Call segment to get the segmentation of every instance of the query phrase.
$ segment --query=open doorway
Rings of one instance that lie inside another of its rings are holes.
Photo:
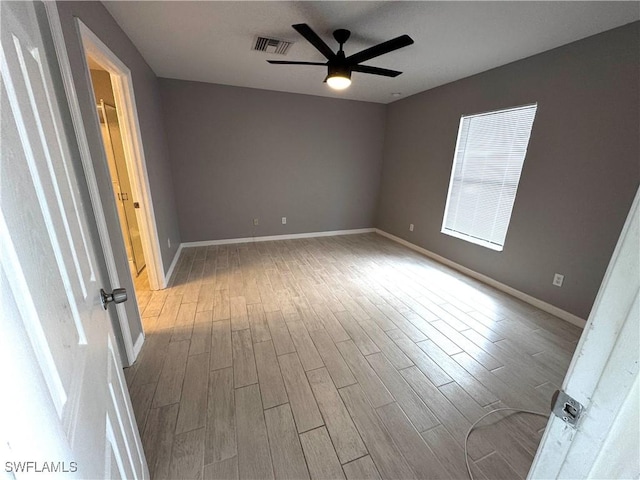
[[[87,75],[93,90],[95,119],[101,133],[105,154],[103,158],[109,173],[112,198],[117,208],[118,224],[112,222],[108,228],[104,223],[101,228],[113,230],[114,234],[120,229],[124,243],[129,271],[123,271],[113,263],[107,265],[113,285],[120,284],[119,277],[131,275],[135,291],[137,318],[127,318],[134,313],[118,309],[118,320],[121,331],[115,333],[122,341],[127,358],[125,364],[132,365],[140,351],[144,337],[144,327],[141,314],[153,291],[165,288],[167,282],[162,261],[138,117],[131,73],[128,67],[83,23],[77,19],[86,61]],[[103,204],[112,200],[94,191],[95,195],[100,195]],[[105,236],[110,243],[120,235],[110,236],[107,231]]]
[[[114,198],[117,208],[118,217],[127,255],[128,262],[138,303],[145,303],[151,292],[148,273],[145,251],[140,230],[140,224],[136,210],[140,209],[140,202],[132,185],[135,173],[128,165],[125,148],[123,126],[120,120],[122,114],[118,109],[111,78],[111,73],[92,56],[87,54],[87,63],[89,67],[92,87],[96,101],[95,110],[99,120],[100,129],[111,181]]]
[[[89,56],[89,64],[92,83],[97,104],[96,109],[100,124],[100,128],[111,179],[120,225],[124,240],[129,264],[136,292],[138,298],[144,291],[150,290],[146,268],[146,261],[137,216],[135,210],[140,208],[140,204],[134,197],[131,181],[131,174],[127,166],[121,128],[118,118],[118,111],[116,106],[109,72],[105,70]]]

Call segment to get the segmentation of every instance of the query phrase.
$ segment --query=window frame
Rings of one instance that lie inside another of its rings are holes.
[[[538,105],[537,101],[532,103],[473,114],[465,114],[461,115],[458,128],[453,160],[447,193],[445,206],[440,233],[456,238],[499,252],[503,251],[508,231],[510,225],[512,212],[515,205],[515,196],[511,208],[504,241],[502,245],[477,237],[454,230],[446,228],[447,218],[451,201],[451,193],[454,181],[462,130],[465,119],[488,115],[534,107],[535,109],[527,143],[516,189],[516,195],[520,183],[520,179],[528,151],[530,141]]]

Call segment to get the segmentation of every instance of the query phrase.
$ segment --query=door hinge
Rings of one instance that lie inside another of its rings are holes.
[[[566,423],[575,428],[578,421],[583,413],[584,407],[578,401],[571,397],[565,392],[561,390],[558,390],[553,394],[551,407],[552,413],[561,419]]]

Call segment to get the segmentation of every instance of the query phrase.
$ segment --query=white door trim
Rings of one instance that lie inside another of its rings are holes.
[[[139,123],[131,73],[130,69],[78,18],[76,18],[85,55],[89,55],[105,67],[111,76],[111,80],[119,123],[120,123],[126,163],[130,178],[133,197],[140,202],[140,207],[136,211],[149,279],[150,289],[155,290],[166,288],[167,284],[160,249],[156,223]]]
[[[584,410],[575,430],[553,415],[549,420],[529,473],[528,479],[559,478],[594,478],[590,472],[601,455],[603,446],[621,452],[627,452],[626,459],[638,454],[633,445],[633,437],[615,438],[615,426],[638,377],[638,355],[640,311],[640,287],[638,243],[640,236],[640,188],[636,195],[599,290],[583,334],[580,339],[562,385],[564,391],[584,406]],[[628,474],[620,475],[613,472],[621,465],[614,465],[605,460],[608,466],[600,464],[599,468],[607,469],[609,478],[628,478]]]
[[[98,187],[83,119],[72,73],[57,7],[55,2],[44,2],[50,24],[52,37],[59,64],[73,125],[92,205],[109,278],[111,285],[120,285],[120,281],[111,244],[111,239],[106,222],[104,211],[99,194]],[[129,326],[127,313],[124,304],[116,304],[116,311],[127,358],[131,365],[135,360],[136,354]],[[95,129],[100,129],[98,124]]]

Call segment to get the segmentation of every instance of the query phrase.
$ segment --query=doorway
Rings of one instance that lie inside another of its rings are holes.
[[[112,210],[115,203],[118,220],[113,219],[107,224],[99,221],[99,229],[106,240],[102,247],[112,251],[112,244],[121,232],[124,245],[119,244],[117,250],[127,257],[127,265],[120,258],[117,266],[115,262],[107,262],[110,279],[115,286],[121,284],[119,278],[130,275],[137,300],[135,309],[117,308],[120,331],[117,333],[126,353],[123,363],[130,366],[135,361],[144,341],[144,327],[142,323],[142,308],[152,296],[152,291],[166,288],[167,280],[162,260],[138,116],[131,71],[80,19],[76,19],[85,57],[86,78],[93,91],[93,104],[95,124],[101,133],[105,154],[103,158],[93,160],[96,164],[95,168],[105,169],[112,187],[109,192],[101,193],[96,185],[90,184],[90,191],[101,198],[101,204]]]
[[[90,71],[91,81],[96,101],[96,111],[99,121],[101,134],[111,180],[114,198],[117,208],[119,222],[125,245],[129,265],[138,301],[146,298],[151,290],[146,268],[146,257],[136,210],[140,209],[140,203],[134,192],[132,181],[134,174],[127,164],[123,133],[123,126],[119,120],[122,116],[117,107],[110,72],[89,55],[87,61]]]
[[[139,206],[139,202],[134,202],[128,170],[126,165],[116,107],[101,98],[97,106],[104,146],[107,158],[124,239],[129,263],[132,273],[135,277],[140,276],[146,265],[142,243],[135,211]]]

